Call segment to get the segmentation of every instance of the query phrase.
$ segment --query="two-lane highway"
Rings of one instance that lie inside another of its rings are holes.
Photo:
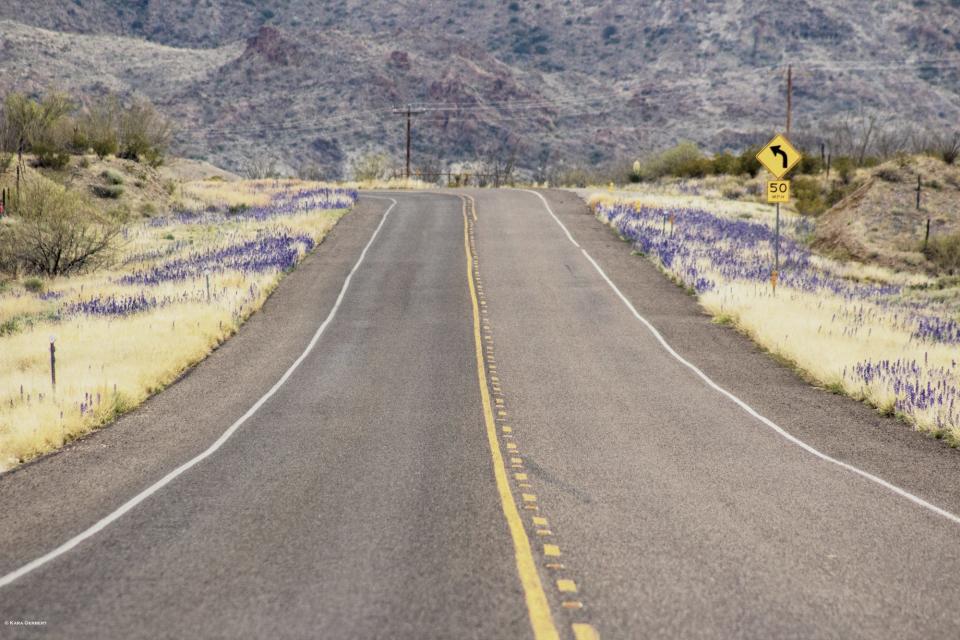
[[[870,419],[861,406],[817,392],[698,314],[694,304],[599,225],[570,194],[480,189],[462,193],[393,193],[368,196],[235,338],[187,377],[140,410],[74,447],[0,478],[0,587],[0,622],[43,621],[43,626],[3,625],[2,637],[577,638],[957,637],[960,621],[953,599],[960,591],[960,526],[952,515],[960,508],[958,456],[910,434],[870,445],[868,458],[851,454]],[[896,460],[914,460],[916,473],[903,477]],[[770,380],[768,392],[749,395],[756,378]],[[798,444],[775,428],[803,437]],[[223,386],[237,390],[220,401]]]

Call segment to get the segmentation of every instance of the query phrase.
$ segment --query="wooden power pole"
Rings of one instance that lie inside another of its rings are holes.
[[[792,118],[792,90],[793,86],[792,77],[792,65],[788,65],[787,84],[787,101],[786,124],[786,136],[789,138],[791,130]]]
[[[422,114],[424,111],[416,111],[409,105],[404,109],[394,109],[394,114],[398,114],[405,115],[406,119],[406,144],[405,167],[405,178],[409,179],[411,174],[411,154],[412,132],[412,116]]]

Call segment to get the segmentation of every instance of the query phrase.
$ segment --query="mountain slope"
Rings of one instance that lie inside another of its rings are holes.
[[[334,176],[345,171],[352,154],[378,149],[402,156],[403,120],[389,111],[401,104],[461,105],[461,110],[434,111],[416,118],[415,159],[452,161],[518,154],[523,165],[600,162],[691,138],[713,149],[755,142],[783,124],[783,68],[795,64],[795,136],[810,144],[824,138],[826,122],[864,112],[933,129],[955,126],[960,117],[960,1],[875,2],[854,0],[842,4],[799,0],[788,7],[772,2],[649,2],[632,8],[610,0],[543,0],[539,2],[322,2],[316,0],[197,2],[182,0],[143,2],[49,0],[38,7],[27,0],[9,0],[0,9],[0,63],[0,92],[17,86],[37,90],[49,76],[72,88],[105,88],[148,95],[179,123],[178,150],[240,170],[255,157],[272,154],[289,171],[314,162]],[[38,61],[35,48],[54,52]]]

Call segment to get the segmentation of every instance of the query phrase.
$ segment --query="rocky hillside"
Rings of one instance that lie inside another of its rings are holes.
[[[115,90],[146,95],[179,123],[178,151],[241,171],[256,159],[271,158],[288,171],[316,164],[332,177],[345,171],[352,155],[382,149],[400,161],[404,124],[391,107],[410,102],[434,108],[416,119],[415,156],[420,163],[505,157],[515,153],[530,170],[549,164],[597,163],[689,138],[714,149],[756,142],[783,123],[784,67],[795,65],[795,136],[815,144],[831,120],[867,113],[936,130],[957,125],[960,109],[960,0],[852,0],[842,3],[800,0],[785,5],[767,0],[722,2],[657,0],[640,4],[600,0],[552,0],[503,2],[464,0],[323,1],[318,0],[226,1],[7,0],[0,5],[0,92],[14,88],[36,90],[49,81],[87,91]]]

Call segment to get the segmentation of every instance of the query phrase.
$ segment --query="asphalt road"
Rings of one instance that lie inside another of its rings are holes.
[[[125,638],[642,638],[953,638],[960,635],[960,522],[960,455],[856,403],[807,386],[730,329],[713,325],[686,296],[598,223],[572,194],[546,192],[550,208],[533,192],[471,191],[475,211],[455,193],[368,195],[237,336],[176,384],[109,428],[0,479],[0,585],[0,637]],[[792,442],[709,384],[708,379],[824,455],[852,466],[846,468]],[[662,333],[670,353],[625,301]]]

